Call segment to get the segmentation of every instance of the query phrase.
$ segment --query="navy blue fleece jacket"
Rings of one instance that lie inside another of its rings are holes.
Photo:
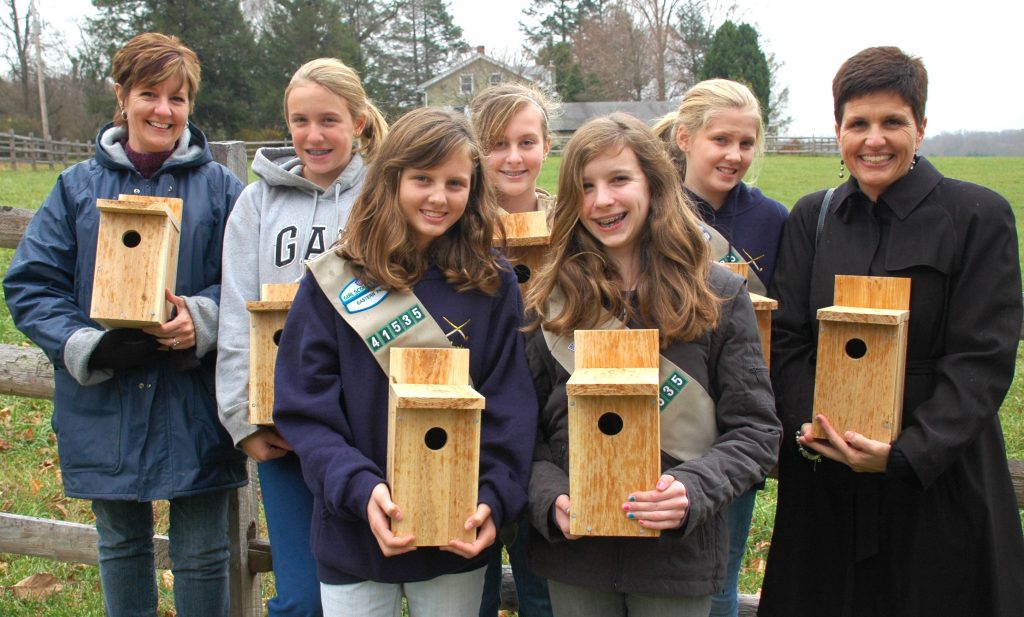
[[[320,581],[334,585],[366,580],[385,582],[417,581],[485,566],[489,550],[470,560],[433,548],[421,548],[407,554],[384,558],[367,522],[367,505],[373,486],[385,481],[387,448],[388,380],[359,335],[337,313],[310,274],[305,275],[291,309],[280,342],[275,375],[275,424],[301,458],[304,477],[315,498],[311,539]],[[482,415],[479,502],[490,506],[496,526],[516,518],[525,505],[537,420],[537,403],[520,332],[522,304],[514,274],[502,271],[500,289],[493,297],[477,291],[458,293],[448,284],[440,271],[430,266],[412,292],[456,346],[470,349],[470,375],[475,389],[487,399]]]
[[[767,288],[771,281],[775,266],[777,253],[783,225],[788,215],[787,209],[780,203],[764,195],[759,189],[740,182],[729,193],[722,207],[716,211],[702,197],[686,188],[687,195],[696,204],[700,218],[718,231],[736,250],[739,255],[751,263],[751,267]]]

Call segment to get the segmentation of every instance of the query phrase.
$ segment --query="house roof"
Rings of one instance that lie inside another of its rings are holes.
[[[561,112],[558,116],[551,119],[551,131],[556,132],[573,132],[586,121],[595,117],[607,115],[614,112],[622,112],[630,114],[650,124],[678,108],[678,101],[604,101],[600,102],[570,102],[561,104]]]
[[[520,72],[511,67],[482,53],[475,52],[465,59],[441,73],[417,86],[417,91],[423,93],[428,88],[453,74],[463,70],[476,62],[485,62],[519,76]]]

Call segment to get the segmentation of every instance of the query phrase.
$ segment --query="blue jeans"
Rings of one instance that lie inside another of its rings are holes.
[[[552,610],[548,592],[547,580],[537,575],[528,568],[527,555],[531,525],[524,516],[517,522],[517,531],[514,541],[506,547],[508,552],[514,578],[519,607],[517,614],[521,617],[552,617]],[[501,543],[500,537],[495,544],[497,550],[493,551],[493,555],[487,566],[481,603],[479,617],[496,617],[500,607],[500,594],[502,574]]]
[[[727,525],[729,540],[728,559],[724,589],[721,593],[711,595],[711,611],[708,617],[738,617],[738,576],[745,550],[754,508],[757,490],[756,488],[736,498],[729,506],[727,510]]]
[[[269,617],[322,617],[320,586],[318,579],[315,559],[310,548],[310,537],[313,503],[313,496],[304,482],[298,457],[292,453],[282,457],[258,464],[260,484],[269,537],[272,547],[276,594],[267,604]]]
[[[173,565],[175,606],[178,617],[227,617],[229,604],[229,585],[228,490],[170,500],[169,556]],[[151,502],[96,500],[92,503],[99,539],[97,543],[101,581],[107,617],[153,617],[157,610],[157,591],[155,575],[153,536],[153,513]]]

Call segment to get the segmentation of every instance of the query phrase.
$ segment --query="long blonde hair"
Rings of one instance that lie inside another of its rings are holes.
[[[286,124],[288,120],[288,96],[295,87],[311,83],[321,86],[344,100],[354,121],[361,117],[365,118],[365,124],[358,138],[358,151],[369,162],[379,149],[388,132],[388,126],[384,116],[367,96],[358,74],[351,68],[336,58],[318,58],[305,63],[294,73],[284,93],[283,108]]]
[[[757,133],[754,146],[755,151],[753,164],[754,172],[749,174],[751,179],[756,178],[756,170],[764,152],[765,130],[759,102],[751,90],[742,83],[722,78],[716,78],[699,82],[685,94],[677,110],[666,115],[655,126],[655,132],[662,138],[669,150],[670,156],[677,169],[681,179],[685,178],[686,168],[686,155],[678,146],[678,136],[681,131],[692,137],[705,128],[714,117],[723,112],[734,110],[752,114],[757,120]]]
[[[626,314],[626,321],[637,318],[643,325],[659,328],[662,347],[681,340],[694,340],[715,326],[718,320],[720,301],[708,285],[711,265],[709,247],[681,190],[679,179],[660,141],[643,122],[627,114],[616,113],[589,121],[576,131],[564,150],[557,199],[552,222],[552,257],[527,292],[526,305],[537,317],[527,328],[542,327],[559,335],[595,327],[601,322],[600,306],[614,315]],[[634,152],[646,177],[649,191],[649,212],[639,239],[640,275],[636,288],[636,309],[622,297],[621,274],[602,243],[583,226],[579,216],[583,201],[583,175],[586,165],[599,156],[618,152],[627,147]],[[548,314],[547,300],[556,286],[565,298],[564,309],[557,315]]]
[[[354,205],[337,251],[339,255],[350,261],[356,273],[364,282],[392,290],[407,291],[420,279],[428,266],[434,263],[445,275],[447,280],[460,291],[478,289],[486,293],[494,293],[500,286],[498,259],[490,249],[498,215],[492,188],[487,182],[480,163],[480,153],[468,122],[462,114],[435,108],[419,108],[406,114],[394,124],[369,170],[361,192]],[[425,254],[416,249],[399,201],[401,174],[405,168],[430,169],[444,163],[449,157],[466,152],[473,165],[469,198],[463,215],[444,234],[433,241]]]

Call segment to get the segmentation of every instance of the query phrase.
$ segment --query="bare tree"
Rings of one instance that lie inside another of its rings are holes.
[[[30,97],[30,90],[31,78],[30,74],[31,58],[30,54],[31,34],[30,10],[19,12],[17,0],[6,0],[6,10],[1,23],[4,42],[4,58],[8,63],[12,76],[15,81],[19,82],[22,96],[22,109],[27,116],[32,114],[32,103]]]
[[[574,40],[573,48],[585,77],[585,87],[583,98],[593,100],[605,100],[618,101],[643,99],[652,81],[651,46],[647,33],[633,18],[624,2],[615,2],[606,7],[602,15],[590,17],[582,22]]]
[[[667,82],[667,72],[666,67],[669,48],[669,41],[672,34],[672,23],[676,9],[681,0],[631,0],[632,5],[651,35],[651,45],[650,50],[652,54],[654,78],[656,82],[656,99],[660,101],[666,100]]]

